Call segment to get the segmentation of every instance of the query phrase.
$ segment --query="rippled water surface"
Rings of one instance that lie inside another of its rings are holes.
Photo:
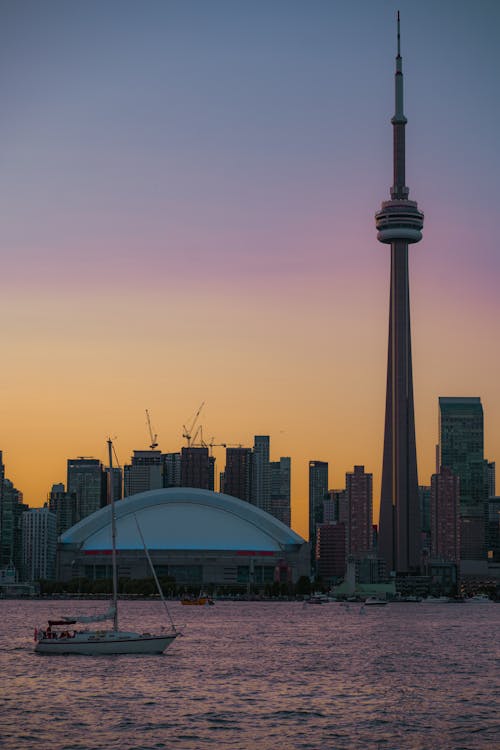
[[[363,748],[459,750],[500,747],[499,692],[500,604],[399,604],[361,609],[359,605],[282,603],[219,602],[211,608],[171,606],[175,621],[185,625],[184,634],[161,656],[44,656],[33,653],[33,627],[61,614],[105,609],[100,602],[0,601],[0,747],[6,750],[108,750],[112,748],[154,750],[158,748],[254,750]],[[121,606],[121,626],[149,630],[164,624],[164,612],[159,602],[124,602]]]

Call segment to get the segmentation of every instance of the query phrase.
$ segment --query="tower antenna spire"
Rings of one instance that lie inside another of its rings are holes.
[[[397,15],[397,51],[395,71],[395,113],[392,119],[394,148],[393,153],[393,185],[391,189],[391,199],[407,199],[409,191],[405,183],[405,126],[407,122],[403,109],[403,82],[402,59],[400,49],[400,14],[398,10]]]
[[[400,48],[400,13],[398,9],[397,14],[397,58],[401,57]]]

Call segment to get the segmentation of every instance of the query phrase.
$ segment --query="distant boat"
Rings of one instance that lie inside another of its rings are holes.
[[[365,601],[364,604],[368,606],[383,606],[388,604],[387,600],[373,596],[369,596]]]
[[[113,588],[112,603],[108,611],[102,614],[83,616],[79,615],[63,617],[56,620],[50,620],[45,628],[35,629],[35,652],[42,654],[70,654],[93,655],[124,654],[161,654],[180,634],[172,620],[136,517],[136,525],[162,601],[170,621],[170,628],[165,632],[156,635],[148,632],[139,633],[120,630],[118,624],[118,598],[116,550],[116,529],[115,508],[112,483],[110,480],[109,488],[111,511]],[[112,629],[100,630],[76,629],[72,627],[78,623],[93,623],[112,620],[113,624]],[[109,477],[113,477],[112,466],[112,442],[108,439],[109,465]]]
[[[307,599],[305,601],[306,604],[322,604],[326,603],[330,600],[329,599],[326,595],[322,594],[316,594],[312,595]]]
[[[492,601],[487,595],[483,594],[478,594],[466,599],[466,602],[471,603],[477,603],[481,604],[488,603],[493,603]]]
[[[213,606],[215,603],[212,598],[201,593],[198,597],[190,597],[186,596],[181,599],[181,604],[188,606]]]

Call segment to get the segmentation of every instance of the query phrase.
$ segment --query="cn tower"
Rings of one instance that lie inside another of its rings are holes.
[[[407,120],[403,112],[403,77],[400,44],[400,20],[398,11],[397,22],[397,49],[395,79],[395,113],[391,121],[393,128],[393,184],[390,191],[391,199],[382,203],[381,210],[376,214],[377,240],[391,246],[390,304],[386,406],[379,531],[379,554],[386,562],[389,570],[401,574],[418,572],[420,561],[419,541],[420,533],[412,371],[408,261],[408,245],[420,241],[424,215],[418,210],[417,203],[408,199],[409,191],[405,181],[405,128]]]

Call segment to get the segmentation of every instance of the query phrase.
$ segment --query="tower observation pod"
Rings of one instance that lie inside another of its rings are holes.
[[[389,570],[401,574],[417,573],[420,566],[420,532],[412,370],[408,259],[408,245],[419,241],[422,237],[423,217],[415,201],[410,200],[405,174],[405,128],[407,120],[403,112],[403,78],[400,42],[400,20],[398,11],[397,20],[397,49],[395,79],[395,113],[391,121],[393,128],[393,183],[390,193],[391,199],[382,203],[381,210],[375,214],[378,241],[391,245],[390,304],[386,406],[379,531],[379,553],[386,561]]]

